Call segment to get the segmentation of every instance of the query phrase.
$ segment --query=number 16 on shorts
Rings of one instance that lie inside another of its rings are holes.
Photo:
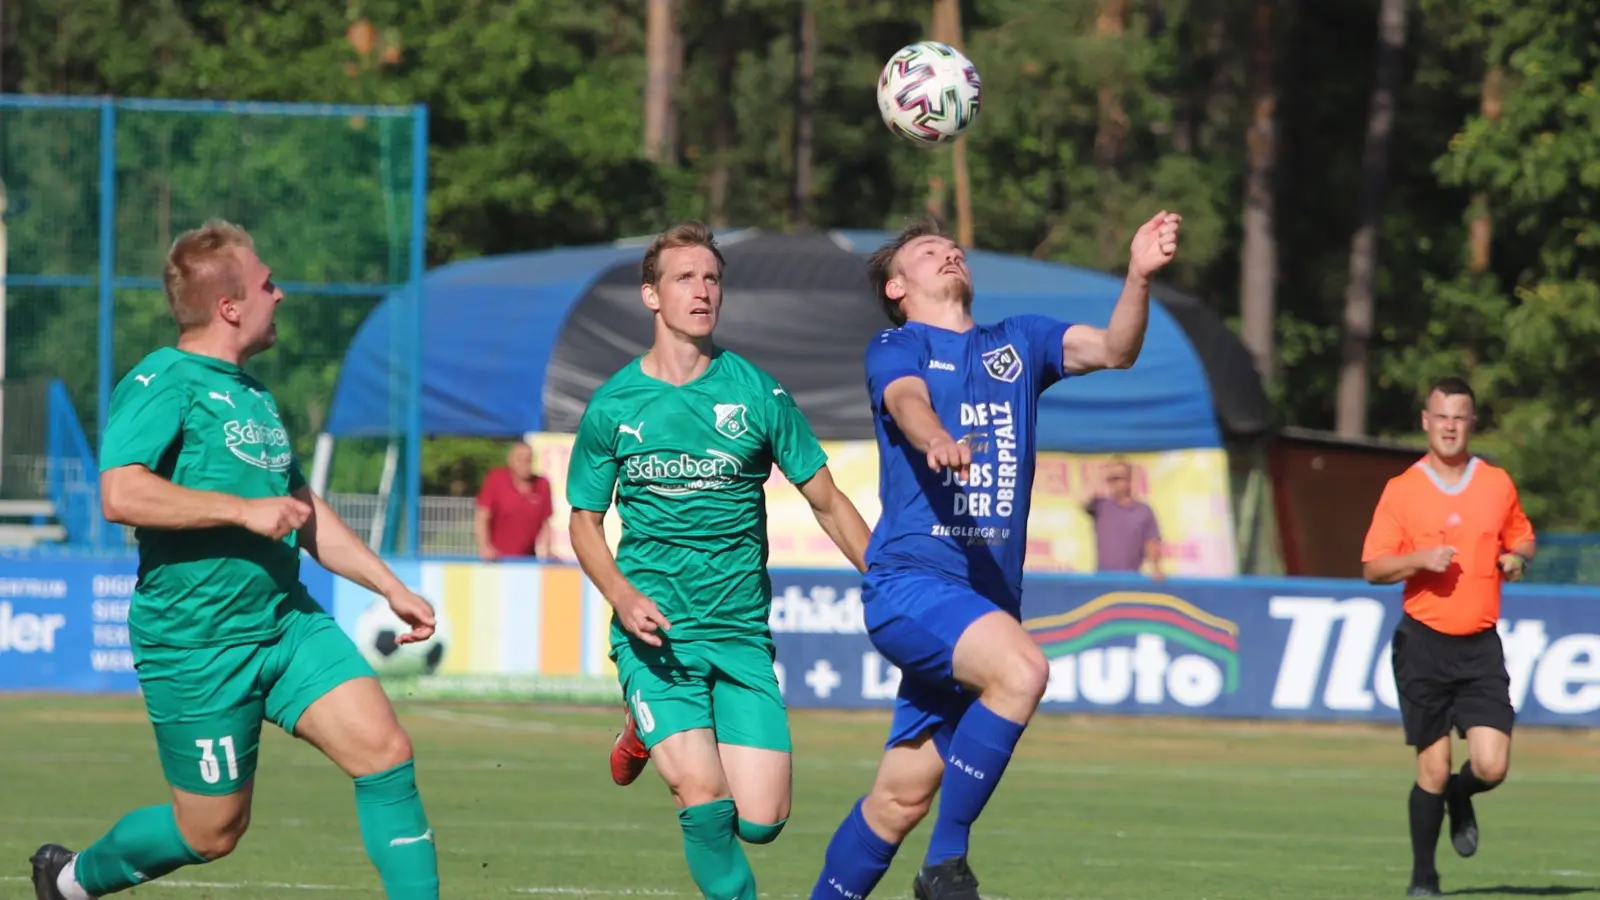
[[[633,709],[635,722],[640,732],[646,734],[653,732],[656,724],[648,704],[642,699],[640,691],[635,690],[630,699],[630,703]]]

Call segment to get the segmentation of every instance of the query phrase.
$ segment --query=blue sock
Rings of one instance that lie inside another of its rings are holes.
[[[863,797],[839,827],[827,848],[823,870],[811,894],[811,900],[835,900],[863,898],[869,894],[888,870],[898,847],[885,841],[870,829],[862,814]]]
[[[968,853],[971,828],[993,794],[1025,726],[999,717],[980,701],[972,704],[962,718],[950,741],[938,810],[926,859],[926,864],[933,865]]]

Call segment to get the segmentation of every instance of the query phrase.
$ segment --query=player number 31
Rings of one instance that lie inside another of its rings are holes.
[[[208,739],[199,739],[195,742],[201,753],[199,764],[202,779],[208,784],[217,784],[221,776],[219,760],[213,748],[220,747],[226,762],[229,780],[233,781],[238,779],[238,768],[233,737],[225,736],[215,741]]]

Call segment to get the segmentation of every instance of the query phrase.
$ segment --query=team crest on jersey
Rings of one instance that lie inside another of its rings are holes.
[[[1014,383],[1023,371],[1023,363],[1020,355],[1010,343],[1002,347],[983,353],[982,358],[985,369],[992,378],[1008,383]]]
[[[716,404],[714,408],[715,416],[715,430],[724,436],[735,440],[743,437],[748,430],[748,425],[746,419],[746,407],[741,404]]]

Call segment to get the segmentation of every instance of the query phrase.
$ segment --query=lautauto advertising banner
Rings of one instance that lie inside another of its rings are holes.
[[[1399,590],[1336,580],[1245,580],[1168,582],[1045,576],[1026,582],[1023,623],[1050,660],[1051,674],[1044,704],[1046,710],[1262,718],[1399,720],[1390,658],[1390,640],[1401,613]],[[786,700],[790,708],[891,706],[900,674],[874,651],[863,626],[858,577],[786,572],[775,577],[773,624]],[[1529,725],[1600,726],[1600,590],[1515,586],[1508,589],[1499,626],[1518,720]]]
[[[1353,581],[1266,579],[1156,581],[1102,577],[1037,575],[1027,581],[1023,623],[1052,662],[1045,711],[1263,718],[1399,721],[1388,646],[1400,613],[1399,591]],[[609,607],[575,567],[532,563],[396,562],[396,574],[437,605],[442,627],[438,642],[395,654],[386,609],[378,598],[306,560],[302,578],[400,695],[553,697],[608,702],[621,700],[605,645]],[[126,622],[137,564],[120,559],[0,561],[0,691],[137,692]],[[826,571],[774,571],[774,603],[770,621],[779,653],[776,668],[790,708],[888,708],[901,676],[873,650],[863,624],[858,575]],[[1529,586],[1508,587],[1499,628],[1519,722],[1534,725],[1600,727],[1600,589]]]

